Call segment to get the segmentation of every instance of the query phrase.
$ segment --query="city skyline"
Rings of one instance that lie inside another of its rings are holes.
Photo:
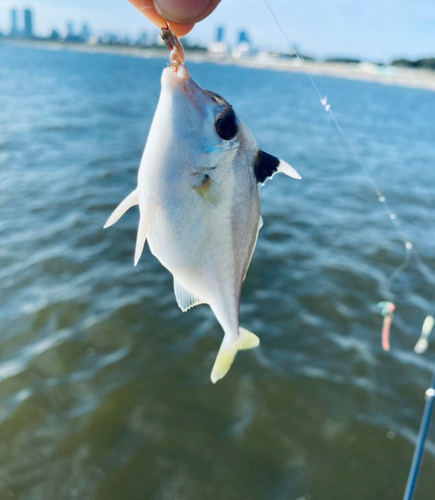
[[[428,0],[368,0],[363,4],[354,0],[331,0],[327,7],[319,0],[308,0],[298,3],[285,0],[270,0],[270,4],[287,34],[304,54],[320,57],[335,56],[350,56],[384,62],[401,57],[416,58],[433,56],[435,49],[435,37],[431,28],[435,22],[435,3]],[[84,25],[90,25],[95,34],[114,33],[121,37],[126,36],[136,38],[146,32],[151,38],[157,36],[157,30],[125,0],[76,0],[73,6],[62,6],[54,0],[38,0],[38,4],[22,0],[6,1],[0,7],[0,31],[8,34],[10,25],[10,10],[14,7],[22,11],[26,8],[31,8],[35,14],[34,26],[35,34],[47,36],[54,29],[65,35],[67,23],[72,22],[77,30]],[[267,9],[264,0],[224,0],[210,17],[196,26],[188,38],[192,43],[210,44],[218,25],[225,26],[227,42],[235,45],[239,31],[245,31],[256,47],[286,52],[288,46]]]
[[[73,43],[75,42],[93,45],[99,44],[106,45],[121,45],[125,46],[132,45],[138,47],[154,47],[163,45],[159,34],[154,38],[148,36],[147,32],[142,32],[139,37],[121,36],[111,33],[99,35],[93,33],[88,23],[84,23],[76,29],[74,22],[70,20],[66,22],[66,30],[63,34],[56,28],[52,29],[51,33],[44,36],[34,32],[34,11],[29,8],[19,9],[14,7],[10,10],[9,15],[10,23],[4,34],[0,32],[0,36],[11,39],[43,41],[41,40]],[[239,54],[235,57],[240,57],[252,53],[251,49],[252,47],[250,37],[246,31],[240,30],[237,34],[237,40],[235,44],[226,44],[225,27],[219,26],[215,32],[215,36],[208,48],[212,51],[221,55],[226,54],[232,49],[234,54]],[[207,50],[205,46],[194,45],[195,50]],[[189,42],[187,46],[193,47]]]
[[[27,38],[31,38],[34,37],[33,24],[33,12],[31,8],[26,8],[22,10],[14,8],[10,10],[10,29],[5,31],[5,35],[6,34],[13,37],[16,36],[23,36]]]
[[[120,36],[119,34],[107,33],[100,34],[93,32],[88,22],[85,22],[80,25],[71,20],[66,21],[66,25],[63,29],[53,28],[50,33],[38,33],[34,31],[34,10],[28,7],[23,9],[13,7],[9,12],[9,27],[4,30],[0,35],[12,38],[43,40],[51,40],[71,42],[100,43],[120,42],[124,44],[138,44],[146,46],[161,45],[161,39],[157,29],[155,33],[157,35],[154,40],[145,32],[141,32],[138,37],[130,36]],[[244,44],[251,47],[250,38],[246,31],[240,30],[237,34],[237,39],[235,44],[227,44],[230,46]],[[226,43],[226,30],[224,26],[218,26],[216,30],[215,36],[212,42],[217,42]]]

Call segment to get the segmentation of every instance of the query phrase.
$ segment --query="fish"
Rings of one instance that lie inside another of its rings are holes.
[[[173,276],[175,297],[179,307],[184,312],[200,304],[208,304],[225,333],[211,372],[211,381],[215,383],[227,374],[238,351],[254,348],[260,344],[258,336],[238,325],[242,285],[252,258],[262,221],[260,214],[259,188],[274,175],[281,172],[295,179],[301,178],[297,171],[286,162],[261,150],[249,129],[226,100],[218,94],[202,88],[193,80],[185,63],[182,44],[168,27],[161,30],[161,35],[170,50],[170,65],[162,71],[160,96],[140,164],[136,189],[123,200],[108,219],[104,227],[112,226],[130,207],[139,206],[139,220],[133,265],[137,265],[147,240],[151,252]]]

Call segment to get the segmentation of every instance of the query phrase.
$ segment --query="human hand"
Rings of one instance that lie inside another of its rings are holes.
[[[195,23],[201,21],[211,13],[217,6],[221,0],[129,0],[131,4],[141,11],[150,21],[160,28],[165,25],[165,20],[169,21],[171,29],[176,36],[180,37],[185,35],[192,30]]]

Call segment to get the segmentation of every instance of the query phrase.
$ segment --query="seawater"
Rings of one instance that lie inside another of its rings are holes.
[[[175,303],[171,276],[146,249],[137,269],[132,266],[138,213],[132,209],[110,231],[101,228],[114,207],[135,187],[137,169],[158,98],[160,74],[167,60],[32,49],[2,44],[0,54],[0,498],[27,500],[207,499],[220,500],[361,500],[402,497],[434,360],[434,346],[421,358],[412,352],[426,314],[434,313],[433,282],[414,261],[391,285],[396,308],[389,354],[382,351],[380,341],[382,319],[376,304],[387,297],[386,281],[405,256],[404,245],[304,75],[209,64],[189,64],[197,83],[224,96],[251,129],[263,149],[288,161],[303,175],[300,182],[278,175],[260,191],[264,224],[242,292],[241,324],[261,337],[260,349],[240,354],[227,377],[214,387],[208,377],[223,334],[208,306],[200,306],[183,315]],[[435,270],[435,131],[435,92],[323,77],[315,77],[353,144],[428,266]],[[420,500],[434,499],[435,435],[430,433],[417,493]]]

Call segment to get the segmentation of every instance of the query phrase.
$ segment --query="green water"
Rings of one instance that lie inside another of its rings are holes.
[[[200,306],[183,315],[176,305],[170,275],[146,250],[137,269],[132,266],[138,215],[133,210],[109,231],[101,229],[110,212],[135,186],[137,168],[158,97],[160,72],[167,62],[102,55],[44,51],[0,46],[0,239],[0,498],[27,500],[203,500],[373,500],[402,498],[434,360],[434,347],[422,358],[412,352],[425,316],[433,311],[433,283],[414,261],[393,283],[389,297],[386,285],[389,274],[404,260],[403,245],[318,101],[305,76],[214,65],[190,65],[195,80],[227,98],[253,132],[262,148],[289,161],[304,177],[300,183],[278,176],[260,191],[264,224],[243,290],[240,323],[261,338],[260,348],[239,354],[227,378],[213,386],[208,378],[223,334],[208,306]],[[329,99],[346,131],[427,264],[434,268],[435,93],[320,77],[316,80]],[[430,432],[416,499],[434,499],[435,436]],[[376,303],[391,298],[397,305],[389,354],[380,345],[381,318]]]

